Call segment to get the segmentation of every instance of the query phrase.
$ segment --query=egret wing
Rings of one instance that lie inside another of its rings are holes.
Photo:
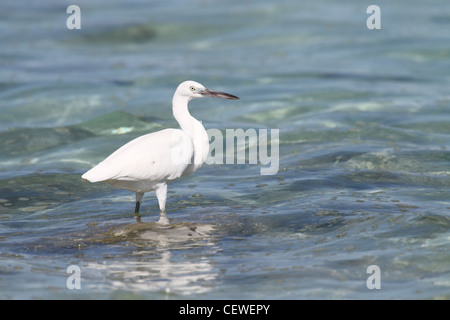
[[[159,181],[172,180],[180,177],[193,160],[194,150],[191,138],[184,131],[177,129],[166,129],[157,132],[148,134],[137,138],[124,145],[113,153],[103,161],[83,175],[82,178],[95,182],[110,180],[118,180],[139,181],[143,180],[152,181]]]

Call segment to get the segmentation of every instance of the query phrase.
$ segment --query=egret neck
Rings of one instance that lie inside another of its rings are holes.
[[[201,122],[196,119],[189,113],[188,104],[192,99],[193,97],[181,95],[175,92],[172,102],[173,115],[184,132],[188,134],[192,141],[194,149],[194,156],[191,160],[191,170],[188,170],[187,174],[201,167],[207,158],[209,151],[209,139],[206,131]]]

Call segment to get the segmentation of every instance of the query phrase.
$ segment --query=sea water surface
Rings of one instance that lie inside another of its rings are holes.
[[[23,1],[1,0],[0,15],[0,299],[124,299],[449,299],[450,295],[450,17],[447,0],[425,1],[300,1],[136,0],[124,1]],[[131,192],[81,181],[81,175],[120,146],[139,135],[177,125],[171,110],[171,99],[177,84],[191,78],[210,88],[239,96],[241,100],[203,99],[190,102],[191,113],[209,129],[278,129],[280,139],[271,143],[279,146],[279,171],[274,175],[260,175],[261,164],[206,164],[199,171],[170,184],[166,209],[171,227],[158,227],[159,210],[154,194],[146,193],[139,218],[134,213],[134,196]],[[381,30],[369,30],[366,25],[368,5],[377,4],[381,10]],[[81,30],[68,29],[66,8],[73,3],[81,8]],[[375,264],[379,272],[368,269]]]

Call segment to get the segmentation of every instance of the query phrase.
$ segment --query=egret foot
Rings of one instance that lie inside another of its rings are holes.
[[[160,215],[160,217],[158,221],[157,220],[157,224],[161,225],[166,226],[170,225],[169,219],[167,217],[165,212],[161,212]]]

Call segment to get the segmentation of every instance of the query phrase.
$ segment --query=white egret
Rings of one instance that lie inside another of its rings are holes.
[[[192,117],[188,109],[188,104],[192,99],[206,97],[213,97],[229,99],[240,99],[233,95],[207,89],[202,85],[194,81],[185,81],[179,85],[173,97],[172,104],[173,114],[182,129],[166,129],[141,136],[125,144],[96,166],[82,175],[82,178],[91,182],[106,182],[114,187],[126,189],[136,193],[136,200],[135,213],[139,213],[140,206],[145,192],[155,191],[161,212],[165,212],[167,192],[167,184],[177,178],[193,173],[203,165],[209,153],[209,139],[206,131],[201,122]]]

